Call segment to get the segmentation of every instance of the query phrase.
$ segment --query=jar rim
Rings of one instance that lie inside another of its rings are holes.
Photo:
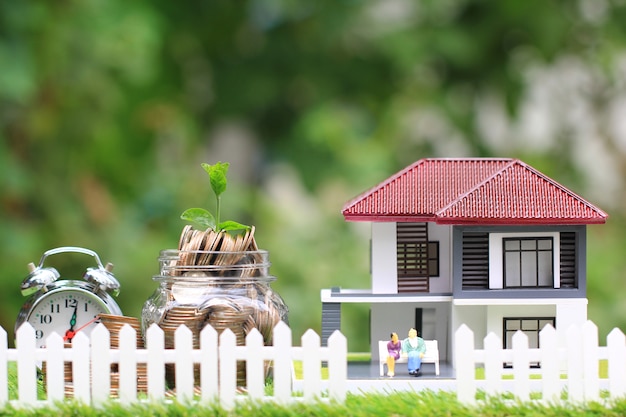
[[[154,275],[152,279],[157,282],[188,283],[193,283],[206,284],[208,280],[218,283],[237,283],[242,284],[265,283],[269,283],[275,281],[277,277],[270,275],[243,277],[211,276],[196,276],[174,275],[161,275]]]
[[[161,256],[175,256],[181,253],[193,253],[212,254],[247,255],[261,255],[266,256],[270,253],[266,250],[261,249],[257,250],[235,251],[223,251],[191,250],[166,249],[160,251]]]

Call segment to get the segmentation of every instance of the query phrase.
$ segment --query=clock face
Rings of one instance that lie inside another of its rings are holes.
[[[111,313],[106,305],[93,293],[83,290],[66,288],[60,291],[53,291],[43,296],[32,308],[27,320],[35,328],[37,347],[43,347],[46,340],[54,331],[62,336],[65,342],[69,343],[76,333],[80,332],[88,335],[98,322],[98,315]]]

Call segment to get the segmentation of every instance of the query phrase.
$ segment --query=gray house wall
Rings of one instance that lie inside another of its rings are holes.
[[[469,298],[481,299],[524,298],[586,298],[586,226],[581,225],[573,226],[454,226],[453,231],[453,295],[454,299]],[[465,232],[488,233],[502,233],[571,232],[575,233],[577,288],[554,288],[518,289],[463,289],[463,236]]]

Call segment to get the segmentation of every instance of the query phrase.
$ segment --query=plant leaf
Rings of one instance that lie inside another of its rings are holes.
[[[243,230],[247,230],[251,228],[252,227],[237,222],[228,220],[228,221],[221,222],[218,226],[219,231],[220,230],[228,231]]]
[[[202,227],[202,229],[209,229],[216,230],[216,222],[214,217],[211,213],[204,209],[200,208],[191,208],[184,211],[181,215],[181,219],[194,223]]]
[[[218,162],[216,164],[212,165],[204,163],[202,165],[203,169],[208,173],[210,179],[211,187],[216,196],[218,197],[226,190],[227,180],[227,174],[230,163],[226,163]]]

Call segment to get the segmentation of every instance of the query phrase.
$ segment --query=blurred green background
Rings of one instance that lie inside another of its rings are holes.
[[[626,159],[626,2],[605,0],[558,1],[398,0],[359,1],[343,0],[305,2],[289,0],[133,1],[112,0],[0,1],[0,323],[13,339],[13,322],[24,300],[18,290],[28,262],[38,262],[44,251],[59,246],[83,246],[94,250],[106,261],[113,262],[122,290],[119,301],[126,315],[139,316],[143,304],[157,286],[150,278],[158,272],[157,256],[161,249],[176,248],[183,225],[178,215],[188,207],[213,208],[207,177],[199,163],[231,162],[229,189],[224,196],[224,217],[255,225],[257,242],[270,253],[276,289],[290,306],[290,320],[296,341],[308,327],[321,331],[320,288],[369,288],[369,225],[345,223],[340,211],[346,201],[422,157],[497,156],[518,157],[609,212],[608,224],[588,228],[589,317],[599,324],[601,341],[614,326],[626,329],[625,239]],[[342,323],[352,351],[368,350],[367,306],[347,306]],[[93,259],[77,256],[48,258],[66,278],[78,278]]]

